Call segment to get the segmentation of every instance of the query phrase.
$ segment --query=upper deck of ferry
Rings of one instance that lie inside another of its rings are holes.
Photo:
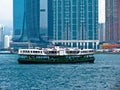
[[[92,49],[85,49],[71,48],[67,48],[56,47],[52,48],[42,48],[28,49],[19,49],[18,54],[21,55],[81,55],[90,54],[94,54],[94,50]]]

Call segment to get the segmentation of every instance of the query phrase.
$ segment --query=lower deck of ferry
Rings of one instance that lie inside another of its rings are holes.
[[[44,56],[30,55],[24,56],[26,55],[21,55],[19,59],[18,57],[18,62],[21,64],[55,64],[59,63],[57,64],[62,63],[69,63],[67,64],[72,63],[80,63],[85,62],[94,63],[95,58],[94,57],[93,55],[78,55],[80,56],[74,55],[76,56],[73,55],[69,56],[71,55],[65,56],[67,55],[59,56]]]

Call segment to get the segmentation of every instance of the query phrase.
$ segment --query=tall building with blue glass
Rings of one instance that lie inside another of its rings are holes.
[[[20,40],[21,41],[27,42],[28,41],[35,42],[39,42],[40,41],[39,37],[40,33],[39,34],[40,30],[40,0],[25,0],[24,3],[24,12],[23,21],[23,25],[22,32]]]
[[[40,0],[14,0],[13,3],[13,20],[14,34],[13,41],[24,42],[30,41],[33,42],[39,42],[40,40],[40,35],[39,37],[40,33],[39,34],[40,30]]]
[[[48,3],[48,34],[49,40],[98,40],[98,0],[49,0]]]
[[[14,37],[13,35],[13,41],[18,41],[18,39],[19,39],[22,32],[23,27],[23,23],[24,9],[24,0],[13,0],[13,33]]]
[[[13,3],[13,22],[14,32],[14,36],[13,41],[23,42],[32,41],[34,42],[39,41],[40,23],[40,0],[14,0]],[[15,37],[18,36],[20,37]]]
[[[40,0],[13,0],[13,18],[14,22],[13,20],[14,24],[13,23],[14,30],[14,34],[13,41],[14,41],[13,43],[17,42],[17,45],[19,41],[21,45],[21,41],[22,43],[25,42],[30,42],[35,44],[35,42],[38,46],[38,44],[42,44],[45,43],[41,37],[40,34]]]

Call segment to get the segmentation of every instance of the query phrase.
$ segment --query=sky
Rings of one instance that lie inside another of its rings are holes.
[[[13,16],[12,11],[13,11],[12,8],[12,0],[0,0],[0,24],[6,24],[4,25],[12,26],[12,18],[13,20],[12,14]]]
[[[0,0],[0,24],[3,24],[8,26],[12,26],[13,20],[13,0]],[[99,21],[100,23],[105,22],[105,0],[99,0]]]

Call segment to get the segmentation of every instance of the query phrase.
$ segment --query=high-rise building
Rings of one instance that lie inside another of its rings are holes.
[[[3,40],[4,34],[3,36],[4,29],[4,25],[0,24],[0,49],[4,48],[3,47]]]
[[[48,34],[49,40],[98,40],[98,0],[49,0],[48,3]]]
[[[33,41],[39,41],[39,32],[40,28],[39,30],[40,22],[40,0],[14,0],[13,3],[13,18],[15,19],[13,19],[14,35],[13,39],[14,41],[23,42],[27,42],[28,40]]]
[[[47,22],[48,18],[47,14],[48,16],[48,11],[47,4],[48,0],[40,0],[40,35],[43,40],[47,41],[48,37],[48,32],[47,34],[48,27],[48,23]]]
[[[106,31],[105,29],[106,35],[106,42],[112,43],[110,42],[115,43],[119,41],[120,41],[120,0],[106,0],[106,6],[105,4],[106,8]]]
[[[24,0],[13,0],[13,32],[14,38],[13,36],[13,41],[19,41],[19,39],[23,29],[23,24],[24,20],[23,22],[24,18],[23,20],[24,14]]]
[[[24,12],[23,23],[23,27],[22,34],[20,40],[21,41],[27,42],[28,41],[35,42],[39,42],[40,41],[39,37],[40,33],[39,34],[40,30],[39,32],[40,28],[40,0],[25,0],[24,3]]]
[[[36,45],[47,43],[41,38],[40,33],[40,0],[14,0],[13,3],[13,16],[14,22],[13,26],[14,28],[13,33],[14,31],[13,39],[13,43],[12,41],[13,45],[11,46],[15,46],[16,43],[17,45],[19,41],[20,46],[22,42],[30,43]],[[24,44],[23,46],[25,46]]]
[[[105,40],[105,23],[99,23],[98,30],[99,34],[98,32],[99,36],[98,34],[99,37],[99,41],[101,42],[104,42]]]
[[[4,41],[4,48],[7,49],[10,47],[10,36],[6,35],[5,34]]]

